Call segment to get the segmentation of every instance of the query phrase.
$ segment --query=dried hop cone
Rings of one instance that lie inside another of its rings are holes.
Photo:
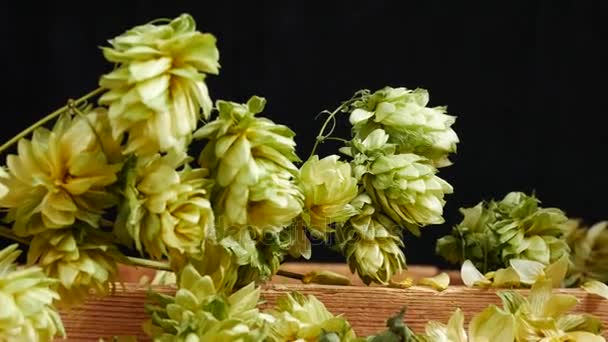
[[[323,303],[315,297],[311,295],[307,297],[297,292],[293,292],[278,299],[276,309],[269,311],[264,317],[271,327],[270,335],[268,340],[273,342],[294,341],[355,341],[356,336],[351,326],[343,317],[335,316],[327,310]]]
[[[205,238],[214,238],[214,216],[208,196],[207,189],[211,184],[204,169],[193,169],[186,165],[189,159],[185,153],[172,151],[163,156],[157,155],[149,157],[140,157],[130,163],[126,168],[125,176],[124,197],[115,226],[115,232],[123,242],[130,244],[134,241],[136,249],[141,253],[146,252],[154,259],[159,259],[173,252],[191,255],[201,254]]]
[[[402,271],[406,264],[405,256],[401,248],[403,244],[398,225],[387,216],[376,210],[369,195],[363,193],[353,200],[353,205],[359,210],[359,214],[352,217],[336,231],[337,244],[346,258],[352,273],[356,271],[361,279],[367,284],[373,282],[383,284],[387,284],[392,277]]]
[[[300,171],[299,184],[303,191],[305,199],[302,217],[309,230],[317,237],[326,238],[330,231],[329,224],[344,222],[356,213],[355,209],[350,203],[358,194],[357,179],[352,176],[351,167],[349,163],[339,161],[339,156],[333,155],[320,159],[316,154],[303,164]]]
[[[59,299],[59,295],[50,288],[57,282],[47,277],[38,265],[24,268],[18,268],[15,262],[21,252],[17,250],[18,244],[13,244],[0,251],[0,340],[9,342],[28,341],[52,341],[55,336],[66,336],[59,314],[52,306],[54,300]]]
[[[451,126],[455,121],[455,117],[445,114],[447,107],[427,107],[429,100],[428,91],[423,89],[410,90],[405,88],[395,88],[387,87],[370,94],[364,94],[360,100],[354,102],[350,117],[350,121],[353,126],[353,131],[363,139],[374,130],[380,128],[385,130],[390,136],[390,142],[398,145],[397,153],[413,153],[423,156],[431,161],[436,168],[449,165],[448,155],[456,151],[456,146],[459,140]]]
[[[599,222],[589,227],[583,226],[580,221],[574,220],[570,220],[564,226],[565,238],[571,249],[570,259],[571,263],[566,280],[566,286],[570,287],[579,285],[589,280],[596,280],[604,283],[608,283],[608,221]]]
[[[254,96],[245,104],[222,101],[216,101],[220,116],[204,126],[195,133],[195,137],[209,140],[200,155],[199,162],[201,166],[210,170],[212,177],[216,181],[212,198],[215,205],[214,209],[218,217],[218,223],[223,229],[236,227],[249,226],[257,230],[260,236],[267,230],[279,231],[301,213],[303,197],[300,189],[295,183],[294,177],[299,172],[293,162],[299,160],[295,152],[294,132],[285,126],[276,124],[268,119],[254,116],[264,109],[265,99]]]
[[[47,231],[37,235],[31,241],[27,256],[28,264],[38,264],[48,276],[59,280],[57,290],[61,297],[59,304],[63,306],[70,306],[82,304],[91,291],[100,297],[109,294],[117,277],[117,265],[116,260],[120,257],[120,253],[112,243],[111,237],[96,229],[74,227],[67,229]]]
[[[205,82],[205,74],[217,74],[219,70],[219,53],[216,47],[216,40],[213,35],[196,31],[196,23],[191,16],[184,14],[166,24],[160,25],[149,24],[138,26],[111,40],[111,47],[102,48],[106,60],[118,64],[117,69],[101,77],[100,85],[109,90],[100,98],[99,103],[108,106],[114,137],[127,132],[128,140],[125,153],[135,153],[139,155],[147,155],[171,149],[184,149],[192,133],[196,128],[201,111],[206,119],[209,115],[212,105]]]
[[[0,207],[9,208],[7,219],[13,223],[14,232],[19,236],[30,236],[51,229],[58,229],[71,226],[78,220],[85,222],[89,225],[96,227],[104,210],[116,204],[118,198],[107,188],[117,181],[117,174],[121,168],[121,163],[110,163],[103,148],[112,144],[100,144],[96,133],[90,128],[103,123],[99,121],[105,117],[103,111],[99,110],[85,117],[78,116],[73,118],[66,114],[61,116],[56,122],[52,130],[41,128],[35,130],[31,140],[21,139],[18,145],[18,154],[7,156],[8,175],[0,178],[0,182],[7,190],[5,195],[0,198]]]
[[[266,335],[257,307],[260,295],[260,288],[256,288],[253,283],[229,295],[216,290],[212,279],[208,276],[201,276],[192,265],[187,265],[181,273],[178,289],[174,297],[152,292],[151,297],[151,303],[146,305],[146,311],[151,317],[150,321],[146,322],[144,329],[155,341],[164,342],[234,341],[263,341]]]

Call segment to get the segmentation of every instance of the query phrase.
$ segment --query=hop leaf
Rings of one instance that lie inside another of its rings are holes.
[[[117,278],[118,271],[116,261],[121,258],[119,251],[111,242],[111,238],[98,230],[89,228],[74,228],[51,230],[35,235],[30,244],[27,257],[29,264],[38,264],[49,277],[59,279],[57,290],[61,297],[60,305],[71,306],[83,303],[90,291],[94,291],[96,295],[108,295],[113,288],[113,283]]]
[[[99,100],[100,104],[108,105],[114,136],[118,136],[123,133],[128,133],[128,140],[125,153],[135,153],[139,155],[150,155],[160,151],[168,151],[172,149],[183,150],[190,139],[191,134],[196,128],[201,110],[205,118],[209,116],[212,105],[205,82],[205,74],[217,74],[219,70],[219,53],[216,47],[216,40],[213,35],[196,31],[195,20],[189,15],[183,14],[167,24],[159,25],[148,24],[136,27],[111,40],[111,47],[104,47],[103,52],[106,59],[119,65],[115,70],[103,76],[100,81],[100,85],[109,90]]]
[[[319,160],[319,157],[315,155],[302,165],[299,180],[305,199],[302,217],[306,225],[315,236],[325,238],[330,230],[329,225],[337,222],[342,223],[355,214],[356,210],[350,203],[358,193],[357,179],[352,176],[350,164],[339,161],[338,155],[332,155]]]
[[[141,157],[127,166],[123,191],[124,197],[115,227],[116,234],[126,243],[131,245],[134,240],[136,249],[142,254],[145,250],[152,258],[159,259],[168,255],[173,251],[189,255],[200,254],[203,242],[206,238],[215,238],[214,217],[207,190],[211,184],[205,169],[194,169],[184,165],[188,160],[186,154],[173,151],[163,156]]]
[[[219,117],[201,128],[195,133],[195,137],[209,139],[200,155],[199,162],[202,167],[210,170],[212,178],[216,180],[213,193],[214,208],[222,230],[232,228],[248,226],[256,230],[256,234],[261,236],[267,231],[278,232],[288,225],[301,213],[303,198],[301,191],[295,183],[294,177],[299,172],[292,161],[300,161],[295,153],[294,132],[285,126],[278,125],[267,119],[256,117],[264,108],[265,99],[254,96],[245,104],[222,101],[217,102]]]
[[[179,287],[174,297],[155,293],[150,294],[151,303],[146,305],[146,312],[152,317],[145,325],[146,333],[158,341],[257,341],[263,340],[267,334],[256,307],[259,301],[260,293],[260,288],[255,288],[254,283],[250,284],[231,294],[217,291],[210,276],[201,276],[192,265],[188,265],[182,271],[179,278]]]
[[[375,209],[369,196],[364,193],[360,195],[353,201],[353,205],[359,210],[359,214],[355,215],[339,228],[336,234],[337,244],[346,258],[352,272],[356,271],[361,279],[367,284],[372,282],[387,284],[394,275],[402,271],[406,264],[405,257],[401,249],[403,245],[397,225],[388,217]]]
[[[41,268],[37,266],[18,268],[15,262],[21,252],[17,250],[17,244],[13,244],[0,251],[0,301],[2,310],[0,312],[0,341],[52,341],[55,336],[65,336],[65,332],[59,315],[52,306],[54,300],[59,299],[59,295],[50,288],[56,283],[44,274]]]
[[[325,338],[326,341],[350,341],[355,340],[356,336],[351,326],[344,318],[335,316],[329,312],[323,304],[318,299],[311,295],[307,297],[297,292],[293,292],[282,297],[277,300],[277,308],[268,312],[269,316],[265,316],[271,327],[270,336],[270,340],[278,342],[283,341],[317,341]]]
[[[107,188],[117,181],[117,174],[121,168],[121,163],[111,164],[91,127],[99,119],[103,118],[103,112],[97,111],[86,117],[71,117],[67,114],[59,117],[52,130],[41,128],[36,129],[31,140],[21,139],[18,145],[18,154],[7,156],[8,174],[0,178],[0,182],[7,190],[5,195],[0,198],[0,207],[9,208],[7,220],[13,223],[14,232],[19,236],[29,236],[43,232],[49,229],[59,229],[71,226],[79,220],[93,227],[97,227],[104,210],[116,204],[118,198]]]
[[[451,153],[456,152],[456,146],[459,141],[451,126],[455,121],[455,117],[445,114],[446,107],[436,107],[432,108],[426,107],[429,101],[428,91],[421,89],[411,90],[404,88],[396,88],[386,87],[371,94],[365,94],[352,105],[352,112],[350,116],[350,121],[353,126],[353,130],[358,137],[365,138],[376,129],[380,128],[386,131],[390,137],[389,142],[398,145],[397,153],[415,153],[428,159],[436,167],[446,166],[451,164],[447,157]]]

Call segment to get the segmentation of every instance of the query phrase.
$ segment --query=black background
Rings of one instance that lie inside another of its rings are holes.
[[[278,122],[291,126],[297,133],[299,155],[307,157],[322,121],[313,119],[322,109],[332,109],[361,87],[374,90],[387,85],[430,89],[431,105],[447,105],[450,114],[459,116],[454,127],[461,140],[454,166],[441,170],[440,175],[456,187],[445,208],[446,225],[425,228],[422,239],[406,238],[406,253],[409,263],[441,263],[434,253],[434,241],[462,218],[456,209],[516,190],[536,193],[546,206],[557,206],[573,216],[592,222],[606,218],[607,169],[605,165],[607,141],[605,118],[608,1],[399,1],[162,1],[124,1],[34,2],[2,2],[2,14],[2,124],[1,137],[4,141],[52,110],[96,87],[99,76],[110,69],[97,48],[128,28],[161,17],[171,18],[185,12],[193,14],[201,30],[213,33],[219,40],[221,75],[208,77],[212,97],[242,102],[255,93],[269,99],[266,114]],[[339,256],[319,248],[312,253],[316,260],[333,260]],[[322,154],[335,153],[335,146],[328,144],[321,149]],[[345,120],[338,134],[348,134]]]

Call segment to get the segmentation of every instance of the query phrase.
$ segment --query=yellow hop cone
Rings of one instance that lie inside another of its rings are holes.
[[[569,287],[578,285],[590,280],[596,280],[604,283],[608,282],[608,221],[599,222],[588,228],[582,225],[580,221],[573,220],[569,220],[564,227],[565,238],[572,251],[570,255],[571,266],[569,269],[566,281],[566,286]]]
[[[125,195],[114,230],[124,243],[131,244],[134,240],[136,249],[141,253],[146,252],[155,260],[169,255],[172,251],[189,255],[201,254],[204,240],[215,237],[214,226],[214,215],[208,197],[207,187],[211,184],[206,177],[207,173],[204,169],[193,169],[184,164],[188,161],[186,153],[172,151],[163,156],[141,157],[127,166],[126,176]]]
[[[331,155],[320,160],[316,154],[303,164],[300,171],[299,184],[304,194],[305,199],[302,217],[309,230],[317,237],[326,238],[330,230],[329,225],[338,222],[344,222],[356,213],[356,210],[350,203],[358,194],[357,179],[352,176],[350,163],[339,161],[338,155]]]
[[[201,275],[192,265],[188,265],[181,272],[177,291],[174,297],[152,292],[150,296],[151,303],[146,305],[146,311],[152,318],[145,323],[144,330],[156,341],[196,342],[203,341],[263,341],[266,335],[257,307],[260,296],[260,287],[256,288],[252,283],[231,294],[222,292],[217,290],[211,277]]]
[[[446,107],[427,107],[429,100],[428,91],[423,89],[410,90],[405,88],[396,88],[386,87],[371,94],[364,94],[362,98],[354,103],[350,119],[354,131],[359,137],[364,138],[374,130],[380,128],[386,131],[390,137],[389,142],[397,145],[397,153],[414,153],[425,157],[436,167],[447,166],[451,164],[448,158],[448,154],[456,152],[456,146],[459,141],[458,137],[451,127],[457,117],[445,115]]]
[[[73,227],[66,229],[49,231],[36,235],[31,241],[27,256],[28,264],[38,264],[48,276],[59,280],[57,291],[61,297],[59,304],[63,306],[81,305],[92,290],[98,296],[104,296],[110,293],[118,273],[116,261],[120,257],[120,253],[105,234],[97,230]]]
[[[219,74],[219,55],[214,35],[197,31],[194,19],[190,15],[184,14],[166,24],[160,25],[149,24],[138,26],[111,40],[111,47],[102,48],[106,60],[118,64],[117,69],[101,77],[100,85],[109,90],[100,98],[99,103],[108,106],[114,137],[128,132],[128,140],[125,153],[135,153],[139,155],[147,155],[171,149],[184,149],[197,125],[201,110],[205,119],[209,116],[212,106],[205,80],[206,74]]]
[[[356,271],[361,279],[367,284],[373,282],[387,285],[392,277],[402,271],[406,264],[405,257],[401,248],[403,244],[398,227],[389,217],[377,211],[371,204],[371,198],[365,193],[360,195],[353,201],[353,205],[358,208],[360,213],[354,216],[336,231],[337,244],[345,255],[352,273]]]
[[[91,128],[91,123],[81,117],[72,118],[67,114],[59,117],[52,130],[40,128],[34,131],[32,140],[20,139],[18,146],[18,154],[7,156],[8,175],[0,178],[0,183],[8,190],[4,196],[0,198],[0,207],[9,208],[7,219],[12,222],[15,234],[19,236],[30,236],[51,229],[59,229],[73,225],[78,220],[85,222],[91,226],[96,227],[104,210],[116,204],[118,198],[107,188],[117,181],[117,174],[121,168],[121,163],[111,164],[100,145],[96,134]],[[101,114],[97,112],[86,118],[93,120]]]
[[[28,341],[52,341],[55,336],[65,336],[64,328],[59,315],[52,306],[54,300],[59,299],[59,295],[50,288],[57,282],[47,277],[39,266],[34,266],[23,268],[18,268],[15,262],[21,252],[17,250],[18,244],[13,244],[0,251],[0,340],[9,342]]]
[[[275,342],[290,341],[321,341],[321,337],[327,334],[337,335],[337,341],[354,341],[356,337],[354,331],[348,322],[343,317],[335,316],[330,312],[326,308],[322,302],[312,295],[307,297],[297,292],[293,292],[282,297],[277,300],[277,307],[269,311],[265,318],[271,327],[271,332],[268,340]]]
[[[295,183],[294,178],[298,171],[293,162],[299,160],[295,152],[294,132],[285,126],[276,124],[265,118],[255,117],[265,107],[265,99],[254,96],[245,104],[222,101],[217,101],[219,117],[204,126],[195,133],[195,137],[209,140],[199,157],[199,165],[210,170],[215,183],[213,199],[219,226],[223,229],[236,227],[251,226],[261,235],[266,231],[279,231],[299,215],[302,209],[303,197],[299,188]]]

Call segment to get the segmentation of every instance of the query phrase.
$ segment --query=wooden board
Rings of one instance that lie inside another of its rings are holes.
[[[263,307],[271,307],[279,296],[292,291],[297,291],[314,295],[323,302],[332,313],[344,315],[351,323],[359,335],[368,335],[384,329],[385,319],[397,312],[404,306],[408,307],[406,321],[414,331],[421,331],[428,320],[435,320],[446,322],[452,311],[459,307],[463,310],[468,321],[474,313],[478,312],[491,303],[500,303],[493,290],[476,289],[454,286],[443,292],[437,292],[428,288],[415,287],[408,289],[397,289],[377,287],[284,284],[270,283],[263,288],[263,296],[266,302]],[[147,290],[132,284],[126,284],[123,289],[119,287],[113,296],[101,299],[91,300],[80,309],[62,314],[70,341],[97,341],[100,337],[116,335],[135,335],[146,341],[140,326],[146,318],[143,307]],[[608,328],[608,301],[577,289],[569,289],[559,291],[575,295],[580,301],[575,310],[579,312],[591,313],[600,317]],[[167,292],[172,292],[173,288],[158,289]],[[527,294],[528,290],[517,290]]]

